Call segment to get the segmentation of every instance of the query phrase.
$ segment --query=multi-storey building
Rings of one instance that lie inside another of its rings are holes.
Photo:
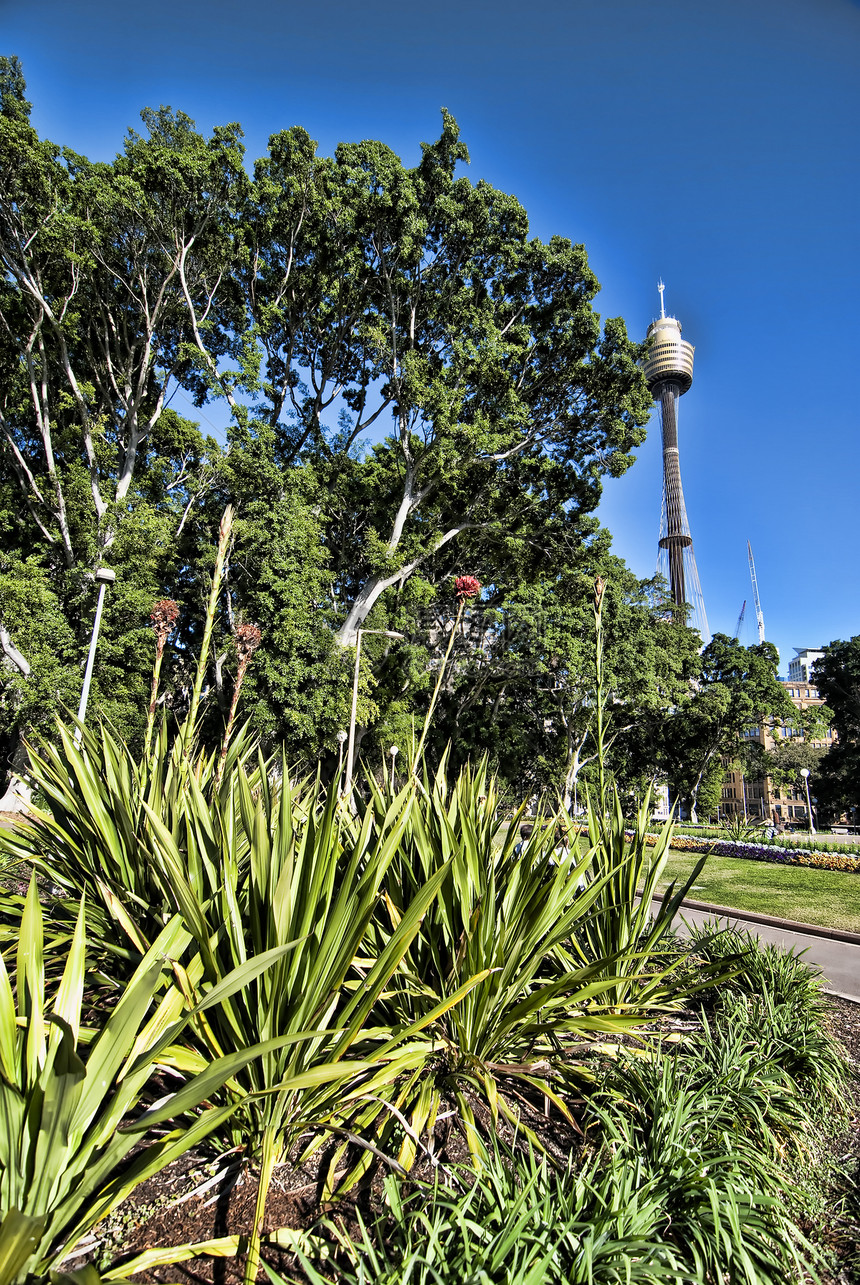
[[[721,816],[747,815],[786,824],[809,825],[805,790],[799,784],[788,788],[777,788],[771,779],[748,779],[733,765],[726,772],[722,789]],[[744,739],[759,742],[768,751],[785,739],[804,738],[803,729],[788,722],[773,726],[766,724],[745,729]],[[812,681],[791,677],[781,681],[792,703],[799,711],[825,703]],[[809,674],[813,660],[824,653],[808,649],[797,651],[797,662]],[[832,728],[826,728],[823,737],[808,742],[815,748],[828,749],[836,737]]]
[[[795,684],[799,683],[808,684],[812,682],[812,667],[815,661],[821,658],[825,655],[824,650],[807,648],[801,649],[795,648],[795,657],[789,662],[789,682]]]

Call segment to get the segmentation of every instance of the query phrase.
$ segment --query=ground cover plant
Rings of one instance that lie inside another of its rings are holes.
[[[851,874],[860,874],[860,858],[854,849],[849,853],[829,850],[808,851],[780,846],[774,842],[728,840],[720,838],[709,839],[687,836],[677,836],[673,845],[679,850],[694,852],[716,852],[722,856],[769,862],[774,864],[840,871]]]
[[[745,841],[753,841],[756,847],[764,847],[799,853],[809,852],[832,853],[860,859],[860,846],[857,842],[837,840],[828,835],[795,835],[784,833],[776,835],[769,833],[767,823],[758,819],[738,817],[722,824],[719,828],[711,826],[686,827],[682,824],[677,824],[674,832],[677,837]]]
[[[710,923],[694,934],[701,961],[732,963],[732,975],[700,995],[699,1020],[680,1042],[656,1041],[646,1049],[622,1048],[602,1065],[598,1085],[579,1116],[586,1138],[567,1162],[555,1167],[526,1150],[494,1141],[477,1176],[455,1166],[423,1183],[387,1176],[372,1215],[348,1233],[341,1217],[324,1216],[296,1255],[297,1269],[282,1279],[314,1285],[421,1282],[436,1285],[498,1281],[514,1285],[535,1285],[539,1282],[742,1282],[746,1285],[781,1285],[827,1271],[827,1261],[798,1228],[810,1203],[814,1203],[822,1133],[839,1121],[846,1084],[845,1057],[829,1030],[829,1004],[813,971],[798,957]]]

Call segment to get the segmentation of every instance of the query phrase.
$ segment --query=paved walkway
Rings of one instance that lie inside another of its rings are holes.
[[[731,916],[722,914],[721,922],[749,931],[764,940],[798,952],[805,952],[806,960],[817,967],[827,980],[827,990],[842,997],[860,1003],[860,942],[845,942],[810,933],[799,932],[788,923],[777,925],[760,923],[744,918],[743,912],[732,912]],[[683,921],[698,924],[714,917],[713,913],[683,905],[676,919],[679,930],[683,932]]]

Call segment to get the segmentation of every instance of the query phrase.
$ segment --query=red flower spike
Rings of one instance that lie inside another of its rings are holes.
[[[236,632],[236,645],[240,663],[247,664],[250,658],[260,645],[262,633],[259,627],[254,623],[240,625]]]
[[[457,577],[455,581],[455,595],[460,602],[474,598],[480,592],[481,586],[479,582],[475,577],[466,575]]]
[[[156,637],[157,644],[162,648],[173,630],[179,614],[179,606],[174,600],[165,599],[156,601],[150,614],[150,618]]]

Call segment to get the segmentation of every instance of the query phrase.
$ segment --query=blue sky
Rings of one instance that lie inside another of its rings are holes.
[[[0,50],[21,56],[39,131],[96,158],[111,158],[142,107],[168,103],[189,113],[203,129],[234,119],[243,123],[250,156],[261,154],[271,131],[299,122],[329,151],[342,139],[380,137],[411,163],[421,141],[435,137],[443,104],[456,115],[471,153],[471,173],[518,195],[540,237],[558,233],[584,242],[603,289],[596,304],[603,315],[622,315],[639,338],[657,311],[656,279],[665,279],[667,310],[678,316],[696,350],[696,377],[680,408],[681,463],[688,510],[711,629],[733,632],[742,601],[751,597],[745,541],[753,544],[768,636],[781,648],[784,672],[793,649],[860,633],[860,572],[855,531],[860,507],[860,438],[855,376],[860,348],[857,210],[860,187],[856,131],[860,105],[860,4],[853,0],[536,0],[439,0],[430,7],[399,0],[317,0],[315,7],[286,0],[152,0],[136,6],[88,0],[0,0]],[[654,429],[627,476],[608,484],[600,515],[615,535],[615,549],[643,577],[654,572],[660,512],[660,436]]]

